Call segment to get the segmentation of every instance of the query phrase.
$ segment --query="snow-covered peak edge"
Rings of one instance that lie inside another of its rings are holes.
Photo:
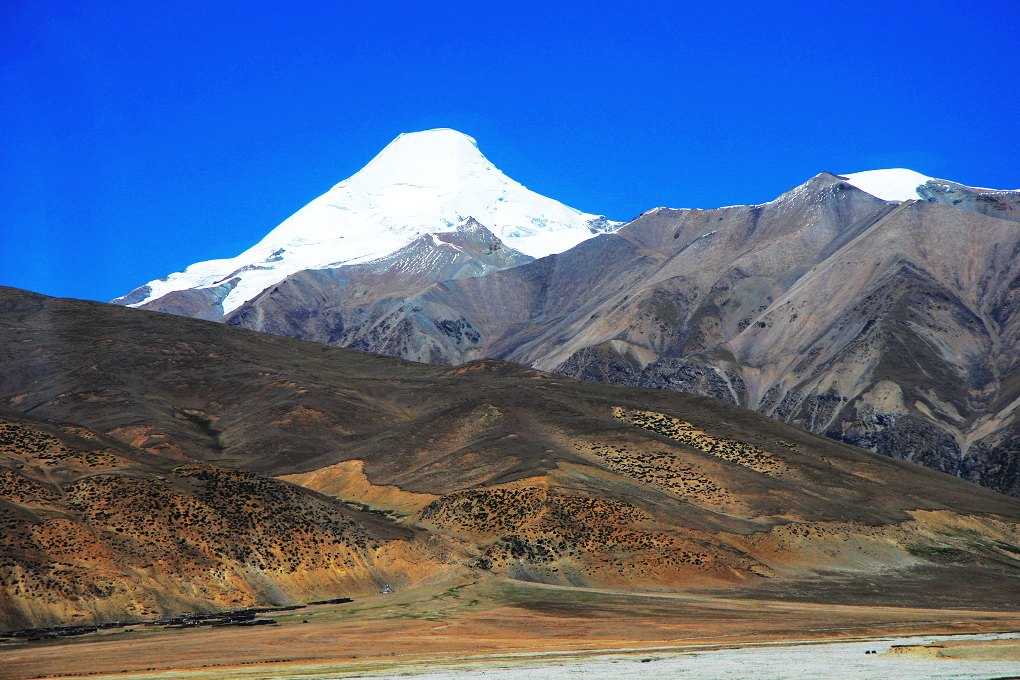
[[[841,175],[848,183],[877,198],[889,201],[897,201],[916,200],[920,198],[916,188],[935,178],[930,177],[909,169],[898,168],[865,171]]]
[[[506,245],[535,258],[562,252],[599,233],[614,230],[620,225],[601,216],[585,213],[527,189],[501,172],[482,154],[473,138],[455,130],[442,128],[398,135],[361,170],[317,198],[272,230],[259,242],[237,257],[196,263],[185,270],[148,283],[114,302],[141,307],[175,291],[231,286],[222,303],[224,315],[291,274],[304,269],[329,268],[373,260],[388,255],[423,234],[447,231],[471,216],[481,221]]]
[[[1020,190],[996,189],[972,186],[928,176],[912,170],[903,168],[894,168],[866,171],[841,175],[850,184],[880,199],[889,201],[926,200],[934,187],[955,187],[963,190],[985,194],[1015,194]]]
[[[354,181],[367,188],[375,188],[398,184],[414,186],[448,186],[461,181],[474,172],[500,172],[481,152],[475,139],[467,135],[448,128],[439,128],[420,132],[402,133],[387,145],[363,168],[350,178],[339,183],[338,188]]]

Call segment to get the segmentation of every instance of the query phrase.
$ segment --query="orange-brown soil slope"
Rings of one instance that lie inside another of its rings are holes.
[[[0,614],[7,627],[77,623],[98,619],[150,619],[184,611],[232,609],[312,597],[331,598],[343,593],[413,582],[405,561],[423,549],[415,531],[351,509],[334,500],[285,482],[254,473],[203,463],[163,459],[83,428],[21,419],[0,415],[0,524],[4,530],[0,556]]]

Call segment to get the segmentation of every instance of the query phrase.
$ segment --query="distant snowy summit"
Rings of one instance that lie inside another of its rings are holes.
[[[562,252],[597,234],[614,230],[620,225],[601,216],[585,213],[529,190],[497,169],[479,150],[475,139],[449,128],[401,134],[361,170],[312,201],[266,235],[260,242],[234,258],[206,261],[142,286],[113,302],[138,307],[177,291],[194,290],[219,303],[227,314],[269,287],[300,270],[330,268],[372,260],[391,254],[423,234],[445,232],[470,218],[477,219],[509,247],[535,258]]]

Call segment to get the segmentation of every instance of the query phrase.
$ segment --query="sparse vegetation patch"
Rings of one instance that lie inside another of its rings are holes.
[[[769,476],[780,476],[790,471],[789,466],[779,458],[764,450],[740,441],[713,436],[696,428],[693,424],[665,414],[652,411],[631,409],[617,406],[612,411],[616,418],[659,434],[716,457]]]

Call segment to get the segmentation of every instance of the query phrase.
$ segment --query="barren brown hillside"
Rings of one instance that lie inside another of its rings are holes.
[[[722,591],[738,597],[1013,610],[1020,599],[1020,502],[956,478],[820,437],[716,400],[669,392],[578,382],[505,362],[482,361],[453,368],[423,365],[167,315],[4,289],[0,292],[1,516],[4,523],[0,592],[4,628],[69,621],[145,617],[254,604],[286,604],[435,583],[458,575],[483,582],[513,580],[634,592]]]

